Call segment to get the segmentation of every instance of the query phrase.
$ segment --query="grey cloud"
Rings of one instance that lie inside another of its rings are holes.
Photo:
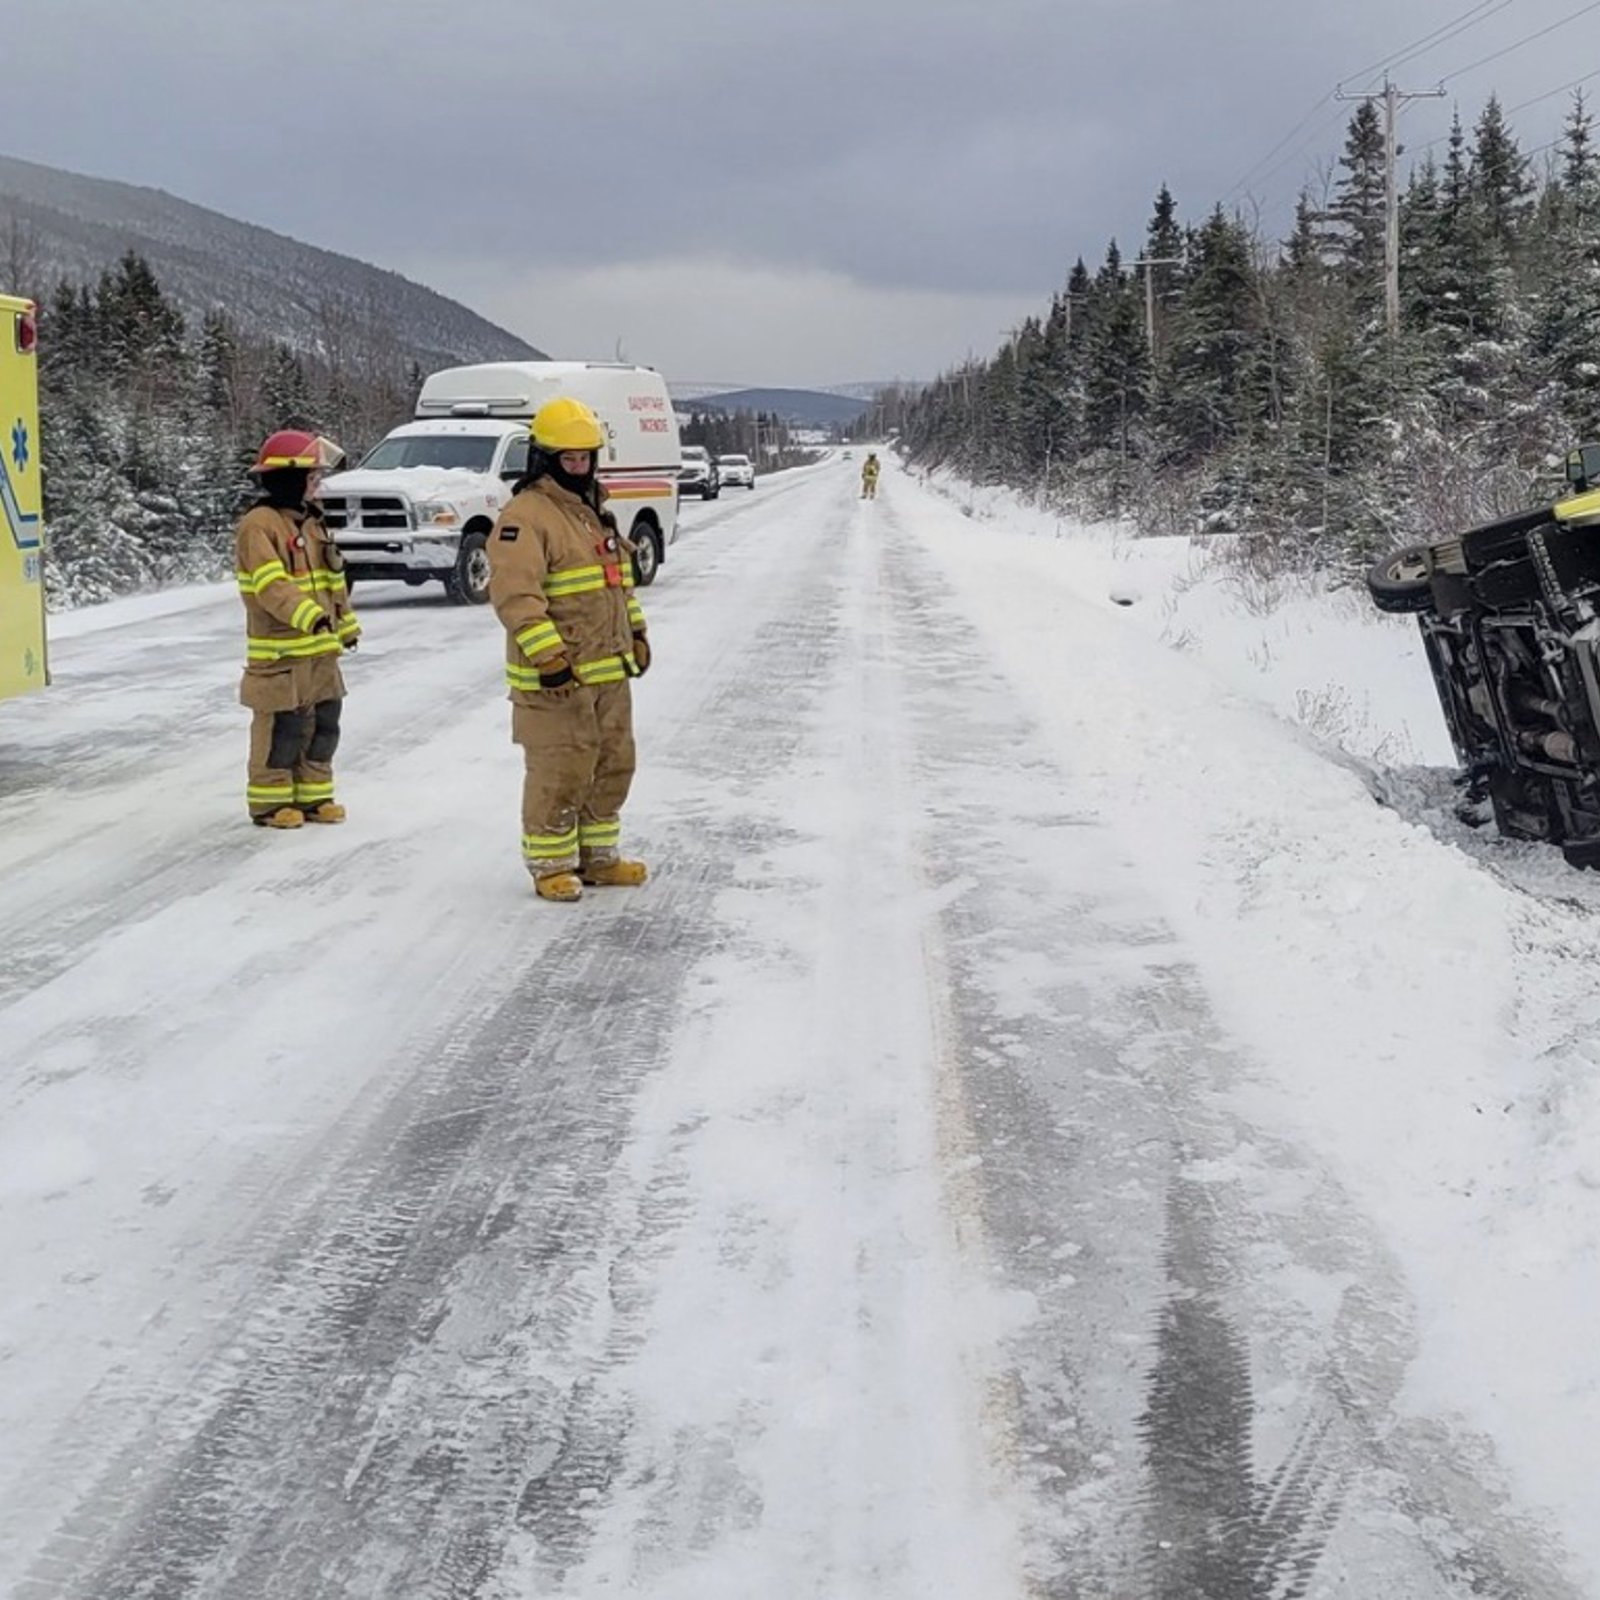
[[[344,0],[310,10],[313,33],[296,43],[245,0],[79,0],[30,12],[30,67],[0,103],[0,149],[33,159],[145,183],[382,263],[425,256],[528,270],[720,256],[838,273],[868,286],[976,294],[1048,294],[1079,252],[1095,260],[1111,234],[1136,245],[1157,186],[1170,184],[1186,217],[1201,216],[1335,81],[1459,12],[1427,0],[969,0],[681,0],[670,6],[626,0],[581,9],[529,0]],[[1600,52],[1600,27],[1592,16],[1460,84],[1469,120],[1492,82],[1511,103],[1577,76]],[[1571,0],[1527,0],[1401,73],[1421,85],[1568,12]],[[1331,159],[1340,145],[1339,109],[1325,107],[1322,143],[1256,183],[1270,224],[1280,224],[1315,156]],[[1559,97],[1517,119],[1527,143],[1550,136],[1564,111]],[[1424,104],[1407,115],[1412,143],[1444,129],[1449,108]]]

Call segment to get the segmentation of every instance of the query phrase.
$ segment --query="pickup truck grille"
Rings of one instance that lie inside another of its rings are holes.
[[[349,496],[329,495],[322,502],[327,525],[331,531],[360,532],[364,531],[381,532],[410,529],[412,525],[410,510],[405,499],[395,496]]]

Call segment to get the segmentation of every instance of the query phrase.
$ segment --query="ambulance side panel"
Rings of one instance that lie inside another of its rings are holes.
[[[43,581],[43,534],[36,353],[32,340],[34,305],[28,301],[0,293],[0,700],[43,686],[48,682]]]

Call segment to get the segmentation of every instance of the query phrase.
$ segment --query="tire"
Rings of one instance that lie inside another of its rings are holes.
[[[661,561],[661,550],[657,533],[653,527],[645,524],[632,538],[635,548],[633,563],[636,586],[648,587],[655,581]]]
[[[1379,610],[1393,614],[1414,614],[1431,609],[1433,602],[1430,572],[1425,545],[1414,545],[1390,553],[1373,564],[1367,571],[1367,583],[1372,600]]]
[[[444,577],[446,592],[453,603],[465,605],[483,605],[489,600],[489,565],[486,549],[486,535],[480,531],[463,534],[456,566]]]

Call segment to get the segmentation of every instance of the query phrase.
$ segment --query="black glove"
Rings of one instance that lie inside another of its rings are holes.
[[[652,653],[645,634],[635,633],[633,637],[633,653],[638,676],[642,677],[647,671],[651,663]]]
[[[538,673],[541,690],[545,691],[569,689],[577,684],[574,670],[564,657],[560,657],[540,668]]]
[[[310,631],[312,635],[333,632],[333,619],[326,613],[322,613],[314,623]]]
[[[357,649],[359,641],[359,636],[353,636],[342,641],[342,647],[345,652],[353,652]]]

